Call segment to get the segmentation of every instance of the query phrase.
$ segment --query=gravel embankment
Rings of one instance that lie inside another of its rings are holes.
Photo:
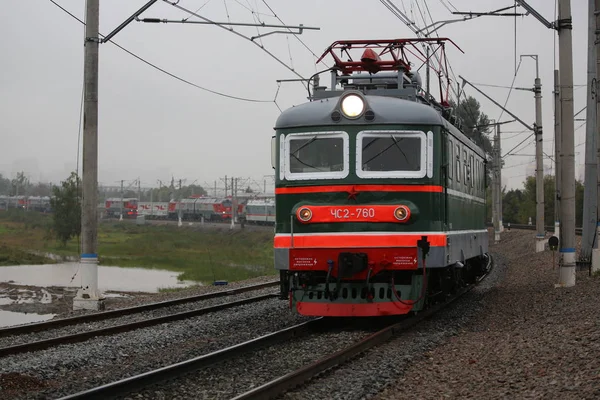
[[[502,242],[493,250],[505,255],[510,266],[504,279],[495,289],[490,291],[481,305],[481,310],[469,324],[464,325],[458,334],[407,365],[407,371],[375,399],[404,399],[409,392],[414,399],[465,399],[530,398],[595,399],[600,398],[600,326],[597,301],[600,296],[599,279],[581,271],[577,275],[576,287],[568,288],[555,288],[558,278],[558,269],[552,266],[552,253],[548,251],[540,254],[534,254],[532,232],[514,231],[502,233]]]
[[[27,398],[55,398],[178,362],[245,341],[306,320],[289,312],[286,301],[272,299],[198,317],[105,337],[96,338],[82,343],[61,346],[32,353],[3,357],[0,363],[0,398],[22,399]]]

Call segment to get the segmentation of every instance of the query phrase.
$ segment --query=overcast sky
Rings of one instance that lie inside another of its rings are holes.
[[[143,186],[157,186],[157,180],[186,179],[188,183],[210,183],[226,175],[263,180],[263,176],[273,174],[270,164],[270,140],[279,110],[275,103],[251,103],[218,96],[181,82],[149,66],[109,43],[100,45],[99,106],[99,180],[102,185],[116,186],[121,179],[132,181],[140,176]],[[23,169],[33,181],[60,181],[76,168],[78,130],[83,74],[83,26],[47,0],[4,1],[0,9],[0,173],[11,178]],[[276,80],[298,77],[251,42],[221,28],[209,25],[133,23],[120,32],[113,40],[148,61],[195,84],[230,95],[269,101],[276,97],[281,110],[306,101],[306,90],[300,83],[283,83],[279,89]],[[378,1],[334,0],[273,1],[245,0],[180,0],[179,5],[196,11],[213,21],[280,23],[268,7],[286,24],[321,27],[319,31],[306,30],[299,38],[318,56],[335,40],[412,37],[415,35]],[[484,17],[448,25],[438,31],[441,36],[450,37],[466,54],[449,47],[447,53],[454,73],[480,84],[511,86],[515,72],[514,17]],[[556,33],[540,24],[534,17],[517,17],[517,57],[522,54],[538,54],[543,98],[544,150],[553,155],[553,77]],[[294,36],[276,34],[262,38],[263,46],[305,78],[324,68]],[[572,0],[574,84],[586,84],[587,40],[587,1]],[[461,11],[489,11],[513,4],[513,0],[417,0],[424,13],[427,5],[435,21],[458,18],[450,13],[454,6]],[[147,1],[143,0],[101,0],[100,32],[107,34]],[[503,178],[509,188],[520,187],[526,173],[533,168],[534,140],[517,150],[526,156],[507,156]],[[511,94],[507,107],[531,126],[535,120],[533,92],[515,90]],[[190,16],[160,0],[142,16],[179,19]],[[524,58],[515,80],[515,87],[533,87],[536,62]],[[503,154],[531,133],[516,134],[525,128],[515,123],[503,126]],[[480,100],[483,110],[492,120],[500,117],[500,109],[467,86],[464,91]],[[555,20],[554,0],[529,0],[530,4],[549,20]],[[415,0],[394,0],[399,9],[404,7],[420,28],[424,26]],[[55,0],[83,20],[84,0]],[[586,105],[586,87],[575,87],[575,113]],[[504,104],[508,89],[481,86],[490,95]],[[575,148],[577,171],[583,163],[584,145]],[[585,124],[575,132],[575,145],[584,143]],[[256,28],[235,28],[247,36],[256,35]]]

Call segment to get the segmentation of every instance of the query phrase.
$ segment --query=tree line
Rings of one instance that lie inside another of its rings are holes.
[[[0,195],[17,196],[17,195],[36,196],[51,196],[53,184],[40,182],[35,184],[30,181],[23,171],[17,173],[16,177],[12,179],[5,177],[0,173]]]
[[[502,197],[502,205],[503,223],[527,224],[530,217],[533,225],[536,223],[536,179],[533,175],[525,179],[522,189],[514,189],[509,191],[503,190]],[[544,220],[546,225],[553,225],[555,220],[555,177],[547,174],[544,178]],[[575,212],[576,210],[576,226],[581,228],[582,224],[583,212],[584,186],[582,182],[577,180],[576,185]],[[491,220],[491,190],[488,189],[487,203],[488,209],[488,215]]]

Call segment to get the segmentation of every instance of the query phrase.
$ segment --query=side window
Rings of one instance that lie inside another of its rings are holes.
[[[463,183],[464,181],[465,185],[468,185],[468,162],[466,149],[464,149],[463,152],[463,158],[464,174],[464,178]]]
[[[469,159],[469,170],[471,177],[470,175],[471,183],[471,187],[474,187],[475,174],[474,173],[474,157],[472,154]]]
[[[459,182],[460,182],[461,169],[460,164],[460,145],[457,144],[456,147],[456,155],[455,153],[456,161],[456,181]]]
[[[476,181],[475,186],[477,191],[479,191],[480,187],[480,178],[479,180],[480,174],[480,165],[478,160],[475,160],[475,166],[476,170],[475,179]]]
[[[478,191],[479,189],[480,193],[483,188],[482,180],[483,174],[483,166],[481,162],[482,161],[478,161]]]
[[[449,179],[453,179],[452,178],[453,172],[452,174],[453,168],[453,143],[450,139],[448,142],[448,175]]]

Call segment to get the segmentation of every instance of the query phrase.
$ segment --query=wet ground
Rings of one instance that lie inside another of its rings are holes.
[[[63,263],[58,264],[0,267],[0,328],[8,326],[41,321],[53,318],[57,314],[67,314],[72,312],[72,300],[81,284],[80,263]],[[139,268],[127,268],[99,266],[98,270],[100,289],[106,298],[105,302],[107,306],[121,302],[135,296],[158,292],[160,288],[182,288],[199,283],[194,282],[178,281],[178,272],[162,270],[151,270]]]

